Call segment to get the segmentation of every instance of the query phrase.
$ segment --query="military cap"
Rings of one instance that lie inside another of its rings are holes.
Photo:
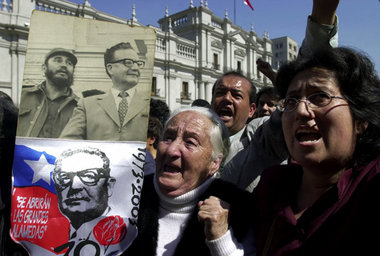
[[[62,48],[55,48],[46,54],[45,58],[45,62],[50,58],[56,55],[64,55],[68,57],[72,62],[74,66],[76,65],[77,61],[77,59],[75,55],[74,55],[72,50],[70,50]]]

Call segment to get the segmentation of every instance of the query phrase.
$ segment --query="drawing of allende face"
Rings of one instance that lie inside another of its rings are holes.
[[[53,177],[55,184],[58,199],[59,209],[70,221],[72,226],[77,229],[84,223],[92,220],[102,215],[108,207],[108,199],[112,194],[112,190],[115,182],[114,178],[110,176],[109,159],[104,153],[97,149],[88,148],[84,149],[68,150],[63,152],[56,162]]]

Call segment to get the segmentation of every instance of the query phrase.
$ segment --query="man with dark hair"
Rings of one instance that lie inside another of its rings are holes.
[[[255,113],[255,117],[257,117],[270,116],[276,109],[276,107],[280,98],[274,87],[268,87],[261,89],[257,95],[256,103],[257,107],[257,112]]]
[[[146,135],[142,132],[136,132],[146,130],[148,123],[148,109],[149,97],[138,89],[138,85],[141,71],[144,67],[145,63],[139,56],[129,43],[122,42],[107,49],[104,55],[104,61],[106,72],[111,79],[113,86],[107,93],[84,98],[79,101],[78,106],[74,111],[72,117],[63,131],[60,137],[70,139],[104,140],[121,141],[146,141]]]
[[[159,119],[153,116],[152,115],[149,119],[149,123],[148,127],[146,148],[149,150],[155,160],[156,157],[156,152],[158,144],[161,138],[163,129],[163,125]]]
[[[112,189],[115,182],[114,178],[110,176],[110,162],[108,158],[100,149],[86,148],[64,151],[56,161],[53,173],[53,178],[55,183],[60,211],[69,219],[71,224],[75,229],[79,229],[82,224],[92,220],[100,216],[109,208],[108,203],[108,199],[112,194]],[[80,178],[75,180],[75,177]]]
[[[214,84],[212,90],[212,95],[211,107],[222,119],[229,131],[230,135],[230,143],[231,141],[230,151],[225,160],[225,163],[229,162],[239,151],[248,146],[250,139],[245,133],[247,120],[252,117],[256,109],[255,101],[256,95],[256,88],[250,80],[240,72],[235,71],[231,71],[222,75]]]
[[[146,144],[146,152],[144,168],[144,175],[151,174],[155,172],[156,164],[155,160],[156,158],[157,147],[158,143],[161,138],[164,125],[170,114],[169,106],[163,101],[151,98],[150,103],[149,121],[148,128]]]
[[[155,161],[157,152],[157,148],[158,144],[161,139],[163,130],[163,125],[157,117],[151,116],[149,118],[148,130],[147,134],[146,147],[146,152],[144,168],[144,175],[147,175],[155,172],[155,168],[156,166]]]
[[[77,59],[71,50],[60,48],[56,48],[48,52],[42,65],[42,69],[46,78],[42,83],[30,88],[23,88],[21,98],[17,136],[51,138],[58,138],[70,118],[79,98],[73,92],[71,88],[73,81],[73,76]]]
[[[99,217],[107,215],[111,209],[108,204],[108,199],[112,194],[112,190],[116,180],[110,176],[110,161],[103,151],[93,148],[81,148],[72,150],[70,149],[65,151],[57,158],[52,176],[55,184],[59,208],[62,214],[67,217],[71,225],[70,230],[69,239],[73,241],[87,240],[92,233],[92,228],[100,221]],[[56,252],[60,252],[67,247],[63,246],[62,248],[56,248]]]

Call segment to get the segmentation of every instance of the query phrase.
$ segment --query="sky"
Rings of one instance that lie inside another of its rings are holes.
[[[288,36],[297,41],[299,46],[304,38],[307,16],[311,13],[313,0],[249,0],[254,8],[253,12],[242,0],[208,0],[208,8],[216,15],[223,18],[225,17],[225,10],[227,9],[229,19],[244,29],[250,31],[252,23],[256,33],[261,37],[266,30],[271,38]],[[374,63],[377,71],[380,75],[380,0],[341,0],[337,12],[339,19],[339,45],[351,47],[366,53]],[[139,22],[145,25],[151,25],[158,26],[157,20],[165,16],[166,7],[168,7],[169,15],[189,8],[191,0],[89,0],[90,5],[99,10],[122,18],[129,19],[132,17],[132,6],[135,5],[136,11],[136,17]],[[193,6],[200,6],[201,0],[193,0]],[[85,0],[69,0],[76,3],[83,4]],[[207,1],[203,0],[203,5]],[[236,4],[234,9],[234,1]]]

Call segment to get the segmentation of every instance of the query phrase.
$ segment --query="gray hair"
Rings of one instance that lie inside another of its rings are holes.
[[[210,139],[212,147],[212,158],[216,160],[221,152],[223,155],[223,161],[228,153],[230,144],[229,137],[229,133],[224,123],[216,113],[212,109],[203,107],[193,106],[191,107],[185,107],[174,110],[165,123],[164,132],[167,128],[167,125],[173,117],[182,112],[191,111],[196,112],[204,116],[210,120],[212,124],[212,126],[209,132]]]

